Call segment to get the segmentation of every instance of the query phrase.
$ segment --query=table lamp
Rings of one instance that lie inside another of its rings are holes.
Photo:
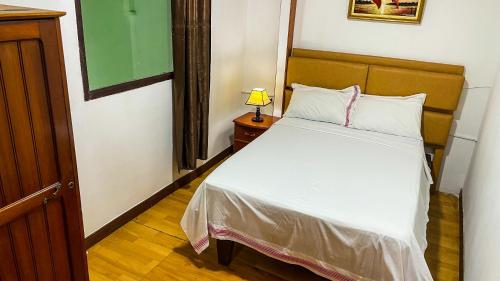
[[[261,106],[265,106],[271,103],[271,101],[265,88],[256,88],[252,90],[248,99],[246,102],[246,105],[252,105],[257,107],[255,117],[251,119],[254,122],[263,122],[264,120],[265,119],[261,118],[260,108]]]

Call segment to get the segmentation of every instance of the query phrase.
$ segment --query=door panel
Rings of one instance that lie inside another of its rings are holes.
[[[69,240],[65,232],[65,227],[59,223],[64,220],[62,203],[58,200],[49,202],[46,207],[47,216],[51,219],[48,219],[48,230],[51,242],[51,248],[53,259],[53,264],[57,266],[55,271],[56,279],[54,280],[80,280],[83,276],[72,278],[72,276],[69,262],[70,260],[68,252],[67,244]]]
[[[10,122],[10,132],[15,162],[9,164],[16,167],[17,177],[11,181],[17,180],[19,184],[18,199],[44,188],[41,183],[40,165],[35,140],[33,119],[31,115],[30,94],[27,90],[26,77],[43,76],[43,72],[33,73],[24,70],[23,60],[22,43],[13,42],[0,44],[0,60],[2,64],[2,70],[5,90],[4,94]],[[30,249],[24,249],[21,251],[31,251],[34,268],[38,280],[53,280],[53,267],[51,261],[48,238],[45,227],[46,223],[45,215],[42,209],[34,209],[27,215],[26,220],[20,219],[13,224],[26,225],[26,241],[15,244],[23,244],[29,241]],[[32,96],[41,96],[40,92],[32,92]],[[46,126],[45,131],[51,132],[51,128]],[[37,105],[33,108],[37,109],[41,106]]]
[[[51,21],[40,21],[39,29],[40,31],[40,39],[43,45],[43,56],[46,62],[46,67],[48,90],[50,97],[50,104],[58,157],[58,163],[65,163],[65,165],[59,165],[60,176],[63,184],[64,182],[67,186],[70,182],[74,182],[74,186],[68,194],[72,196],[63,196],[63,201],[64,211],[67,217],[72,218],[66,220],[67,224],[66,228],[69,251],[69,258],[71,266],[73,280],[88,280],[88,275],[86,258],[83,241],[83,228],[81,216],[81,207],[78,189],[78,182],[76,176],[76,164],[74,156],[73,139],[71,124],[71,116],[69,112],[69,105],[64,67],[64,60],[62,51],[56,52],[49,50],[62,50],[61,34],[59,22],[59,18]]]
[[[2,262],[0,264],[0,280],[14,280],[19,279],[16,264],[15,258],[13,253],[14,253],[11,247],[11,241],[9,229],[6,227],[0,227],[0,254],[2,258]]]
[[[40,51],[40,44],[36,41],[21,41],[20,48],[22,52],[22,61],[25,73],[26,89],[29,99],[29,107],[31,110],[31,116],[32,120],[35,145],[37,149],[37,154],[39,158],[41,183],[44,187],[52,184],[60,179],[56,160],[57,156],[55,149],[53,131],[50,117],[48,99],[42,62],[42,57]]]
[[[26,89],[28,93],[29,100],[28,104],[31,110],[34,140],[38,158],[40,179],[41,186],[48,186],[61,180],[58,169],[57,159],[57,154],[55,148],[55,143],[50,116],[47,92],[47,86],[45,82],[40,46],[38,41],[22,41],[20,44],[26,80]],[[52,202],[46,206],[49,221],[45,221],[49,227],[48,239],[55,241],[66,241],[66,236],[62,227],[57,222],[63,221],[61,203],[59,202]],[[54,244],[51,250],[54,263],[58,265],[58,270],[54,273],[60,277],[56,280],[70,280],[68,257],[66,247],[57,246],[55,249]]]
[[[67,150],[70,146],[66,122],[54,122],[54,113],[46,66],[53,62],[47,62],[42,41],[35,39],[0,43],[0,214],[13,214],[13,210],[17,211],[15,219],[0,226],[0,280],[80,280],[81,277],[71,274],[67,208],[62,202],[66,201],[75,202],[75,194],[68,192],[65,186],[72,178],[64,166],[72,166],[72,159]],[[33,195],[60,181],[64,189],[53,195],[51,189],[42,196],[47,198],[46,202],[39,196],[35,199]],[[66,129],[66,136],[61,138],[61,132],[57,133],[54,124],[58,124],[62,130]],[[20,202],[25,202],[22,208],[13,206]],[[60,148],[66,149],[65,153],[61,153]],[[81,233],[76,239],[81,239]]]
[[[10,56],[17,46],[17,43],[2,43],[0,46],[0,71],[2,79],[1,83],[0,116],[0,177],[2,180],[2,192],[4,205],[11,203],[21,198],[21,186],[18,177],[18,173],[16,165],[17,161],[15,153],[12,132],[12,127],[10,121],[10,117],[8,113],[7,98],[6,92],[12,91],[12,84],[7,85],[5,79],[12,67],[9,63],[12,64],[10,59],[5,60],[5,57]],[[28,235],[27,222],[24,220],[16,220],[7,227],[7,231],[10,232],[8,243],[11,249],[13,250],[19,276],[23,280],[36,280],[31,252],[31,241]],[[30,253],[27,255],[15,255],[15,253]],[[14,82],[20,83],[17,77]]]

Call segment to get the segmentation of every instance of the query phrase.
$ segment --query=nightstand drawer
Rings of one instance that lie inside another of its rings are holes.
[[[234,130],[234,141],[233,148],[234,152],[236,152],[244,147],[249,143],[261,135],[275,123],[279,118],[267,115],[261,115],[263,122],[255,122],[251,120],[255,117],[255,113],[251,112],[243,115],[237,118],[233,121],[235,125]]]
[[[247,127],[240,126],[236,126],[235,129],[235,140],[240,140],[249,142],[252,141],[263,133],[264,133],[265,130]]]

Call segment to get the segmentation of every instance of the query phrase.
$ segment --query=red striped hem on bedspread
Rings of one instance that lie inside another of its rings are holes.
[[[299,257],[297,257],[283,251],[261,243],[250,237],[236,232],[224,227],[214,226],[209,224],[208,227],[210,235],[214,238],[219,239],[225,239],[234,241],[249,247],[271,257],[288,263],[300,265],[312,271],[321,276],[331,280],[344,281],[356,281],[356,279],[346,276],[330,268],[325,267],[319,261],[306,259]],[[208,247],[209,241],[208,234],[192,245],[196,252],[200,253]]]

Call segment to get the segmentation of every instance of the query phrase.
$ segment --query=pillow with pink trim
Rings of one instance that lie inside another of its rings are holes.
[[[298,118],[316,121],[332,123],[345,126],[349,125],[349,113],[360,93],[360,89],[357,85],[341,90],[336,90],[316,87],[312,87],[298,84],[292,84],[293,94],[289,105],[284,115],[286,117]]]

